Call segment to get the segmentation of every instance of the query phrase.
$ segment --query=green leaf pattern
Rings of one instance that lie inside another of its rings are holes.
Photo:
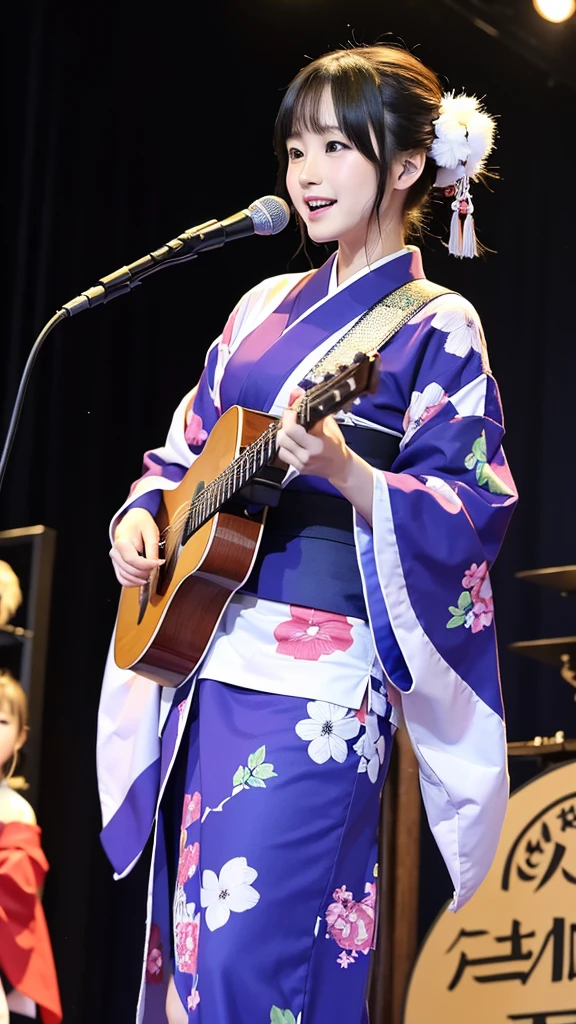
[[[511,496],[515,495],[505,482],[501,480],[487,460],[487,449],[485,431],[472,444],[472,450],[464,460],[465,467],[471,471],[475,469],[476,480],[480,486],[486,486],[491,493]]]
[[[239,766],[233,777],[233,788],[240,787],[246,790],[248,787],[259,788],[265,788],[265,780],[273,777],[277,777],[273,764],[265,762],[266,747],[263,745],[256,751],[250,754],[248,758],[247,766]]]
[[[471,610],[473,603],[471,596],[468,590],[464,590],[460,595],[458,599],[458,606],[449,606],[449,610],[452,616],[446,625],[446,628],[455,628],[464,625],[468,612]]]
[[[266,788],[266,781],[277,776],[272,763],[265,761],[266,746],[262,745],[248,756],[247,765],[239,765],[232,778],[232,792],[221,801],[219,805],[213,808],[206,806],[202,815],[201,822],[204,822],[209,813],[222,811],[227,802],[244,790],[252,788]],[[282,1010],[273,1005],[270,1014],[270,1021],[274,1024],[301,1024],[301,1015],[296,1019],[290,1009]]]
[[[255,752],[250,754],[248,760],[248,766],[251,770],[255,768],[259,765],[263,763],[265,755],[265,746],[263,745]]]
[[[301,1018],[300,1014],[297,1020],[289,1009],[283,1010],[274,1005],[271,1009],[270,1014],[270,1024],[300,1024]]]
[[[473,603],[471,595],[468,590],[464,590],[459,596],[457,606],[450,605],[448,609],[452,616],[446,624],[446,628],[451,629],[464,625],[468,614],[472,610]]]
[[[266,780],[277,776],[273,764],[265,761],[266,748],[264,744],[249,755],[247,765],[239,765],[232,779],[232,792],[219,803],[215,808],[205,807],[202,817],[203,823],[209,813],[221,811],[226,803],[241,792],[253,788],[266,788]]]

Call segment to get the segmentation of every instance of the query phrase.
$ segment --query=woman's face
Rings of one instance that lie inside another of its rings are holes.
[[[5,701],[0,707],[0,769],[9,764],[12,758],[14,751],[22,746],[24,730],[20,730],[18,718],[11,710],[8,704]]]
[[[305,223],[310,238],[316,243],[337,242],[361,249],[366,243],[369,222],[377,189],[377,168],[355,148],[339,129],[329,88],[327,88],[320,104],[318,119],[323,127],[320,133],[305,129],[287,139],[288,163],[286,184],[294,207]]]

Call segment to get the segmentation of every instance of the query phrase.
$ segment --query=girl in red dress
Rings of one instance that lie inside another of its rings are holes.
[[[8,673],[0,669],[0,1024],[37,1018],[37,1007],[44,1024],[60,1024],[62,1013],[57,979],[49,935],[39,895],[49,864],[41,848],[41,830],[37,824],[34,810],[25,798],[9,786],[9,782],[16,766],[19,752],[27,737],[27,701],[22,686]]]

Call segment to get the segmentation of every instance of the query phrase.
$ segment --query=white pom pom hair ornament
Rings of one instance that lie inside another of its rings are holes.
[[[436,136],[429,153],[439,167],[434,186],[444,189],[446,195],[454,197],[451,207],[453,211],[448,249],[450,253],[460,258],[477,256],[478,252],[473,215],[473,205],[470,192],[470,180],[482,171],[487,157],[494,147],[495,121],[483,108],[476,97],[463,94],[456,96],[453,92],[444,94],[440,107],[440,116],[433,122]]]

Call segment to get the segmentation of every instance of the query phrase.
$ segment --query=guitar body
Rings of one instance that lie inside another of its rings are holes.
[[[217,422],[210,434],[204,449],[176,488],[163,490],[163,500],[156,519],[162,537],[166,537],[166,565],[152,575],[150,583],[144,587],[123,588],[117,618],[114,655],[117,665],[153,679],[161,685],[177,687],[194,671],[203,657],[229,601],[249,576],[257,553],[264,525],[265,509],[256,517],[247,517],[239,503],[237,512],[219,511],[174,551],[174,537],[186,517],[186,512],[193,498],[232,463],[244,448],[253,443],[275,419],[267,414],[232,406]]]
[[[165,563],[153,572],[146,586],[122,589],[117,619],[114,652],[116,664],[122,669],[131,669],[164,685],[177,687],[198,667],[233,594],[243,585],[252,570],[264,528],[267,505],[276,503],[286,466],[278,462],[276,438],[280,423],[276,417],[235,405],[222,416],[211,431],[203,451],[175,489],[165,489],[157,518]],[[337,374],[326,374],[322,381],[304,393],[297,409],[297,422],[308,430],[313,424],[343,408],[365,392],[376,393],[381,366],[377,350],[367,354],[360,351],[349,366],[341,366]],[[260,514],[247,516],[241,501],[234,503],[235,495],[244,495],[248,484],[251,503],[262,507]]]

